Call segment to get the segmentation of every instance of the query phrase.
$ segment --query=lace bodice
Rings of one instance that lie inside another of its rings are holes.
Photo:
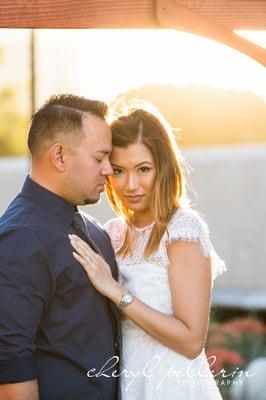
[[[169,266],[169,261],[167,253],[167,245],[174,241],[182,240],[180,241],[199,242],[202,253],[206,257],[211,256],[212,266],[212,275],[214,280],[219,275],[226,270],[225,264],[218,256],[210,240],[208,226],[199,215],[197,212],[189,208],[180,208],[175,213],[172,218],[156,252],[151,255],[146,261],[144,258],[144,252],[154,223],[143,228],[132,227],[132,234],[134,245],[134,251],[129,255],[123,258],[118,256],[119,263],[141,263],[145,261],[165,267]],[[115,218],[108,221],[104,227],[111,239],[115,253],[119,250],[124,240],[127,224],[122,218]]]
[[[121,400],[182,400],[222,400],[209,369],[204,350],[201,355],[192,361],[168,348],[154,339],[128,318],[122,318],[122,331],[123,339],[122,344],[121,371],[130,371],[127,375],[121,375]],[[212,274],[214,278],[225,270],[225,266],[223,262],[217,255],[210,241],[207,226],[196,212],[189,209],[179,208],[173,216],[157,250],[148,258],[144,259],[144,253],[153,225],[152,224],[143,228],[132,228],[132,239],[134,246],[134,251],[126,257],[116,256],[119,273],[119,280],[127,290],[149,306],[167,315],[173,315],[171,292],[168,279],[168,269],[169,261],[167,253],[167,244],[177,240],[193,242],[198,242],[204,256],[210,256],[212,261]],[[111,239],[115,252],[119,250],[124,240],[127,224],[122,218],[114,218],[104,226]],[[202,378],[198,376],[191,378],[185,373],[193,365],[206,375]],[[143,375],[143,371],[152,363],[159,361],[149,377]],[[172,374],[162,384],[158,385],[172,368],[182,377],[178,379]]]

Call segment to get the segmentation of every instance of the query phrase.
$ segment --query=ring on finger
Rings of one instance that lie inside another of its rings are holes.
[[[94,261],[92,257],[89,255],[86,257],[86,261],[90,262],[90,263]]]

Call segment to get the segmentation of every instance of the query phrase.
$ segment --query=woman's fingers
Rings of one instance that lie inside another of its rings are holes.
[[[80,262],[82,266],[88,270],[88,268],[93,268],[94,270],[98,270],[99,272],[104,270],[107,271],[108,275],[110,275],[111,271],[109,266],[100,255],[94,252],[90,247],[90,246],[75,235],[69,235],[69,237],[71,244],[75,250],[75,253],[73,251],[73,255],[75,254],[75,258]]]
[[[79,255],[85,258],[89,255],[88,251],[83,249],[78,242],[73,239],[70,239],[71,244],[76,251]]]
[[[74,235],[69,235],[69,238],[71,242],[71,244],[77,252],[78,253],[85,258],[89,258],[92,262],[95,258],[96,254],[90,247],[90,246],[78,237]]]
[[[91,274],[92,270],[95,270],[95,265],[92,263],[88,262],[88,260],[84,258],[75,252],[72,253],[74,257],[82,266],[88,275],[90,279],[91,277],[90,272]]]
[[[69,235],[69,237],[71,244],[76,251],[72,252],[74,258],[79,262],[86,272],[90,281],[99,292],[105,296],[109,297],[108,296],[114,289],[117,283],[112,276],[111,270],[109,265],[105,261],[102,257],[88,248],[84,249],[84,246],[81,245],[79,240],[76,240]]]
[[[68,236],[73,239],[77,241],[86,248],[86,246],[88,246],[87,242],[86,242],[78,236],[74,234],[69,234]]]
[[[68,235],[70,239],[74,241],[74,242],[79,244],[81,248],[85,250],[85,251],[89,251],[91,253],[95,255],[97,254],[90,246],[89,244],[76,235],[74,234],[70,235]]]
[[[85,267],[86,267],[86,260],[81,256],[75,252],[71,253],[73,254],[74,258],[78,261]]]

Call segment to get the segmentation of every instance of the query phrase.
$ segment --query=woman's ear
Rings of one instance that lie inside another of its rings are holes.
[[[50,157],[51,161],[54,166],[58,171],[63,172],[65,169],[65,157],[64,146],[60,143],[55,143],[50,149]]]

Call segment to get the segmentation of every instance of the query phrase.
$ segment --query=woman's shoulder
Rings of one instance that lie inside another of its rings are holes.
[[[107,231],[115,227],[121,227],[125,225],[125,222],[123,218],[121,217],[116,217],[109,220],[105,223],[103,224],[103,228]]]
[[[206,230],[206,234],[208,231],[208,227],[202,216],[195,210],[188,206],[180,206],[173,214],[169,223],[168,228],[172,228],[176,229],[177,228],[181,229],[183,227],[190,228],[195,230],[199,229],[203,229]]]
[[[170,244],[171,242],[178,241],[197,242],[200,246],[203,255],[206,257],[210,256],[212,259],[212,264],[213,276],[214,278],[219,275],[226,270],[225,264],[219,257],[215,251],[210,239],[208,226],[201,215],[196,211],[189,207],[179,207],[172,216],[167,229],[166,235],[166,239],[165,243]]]
[[[209,243],[209,231],[208,227],[206,223],[203,219],[198,212],[187,206],[186,207],[182,206],[177,209],[172,216],[167,228],[166,237],[166,241],[169,243],[173,241],[179,240],[191,242],[196,241],[201,244],[203,249],[205,249],[204,253],[206,254]]]
[[[124,219],[121,217],[117,217],[109,220],[103,225],[103,228],[108,234],[112,240],[116,240],[120,239],[123,235],[126,227],[126,223]]]

